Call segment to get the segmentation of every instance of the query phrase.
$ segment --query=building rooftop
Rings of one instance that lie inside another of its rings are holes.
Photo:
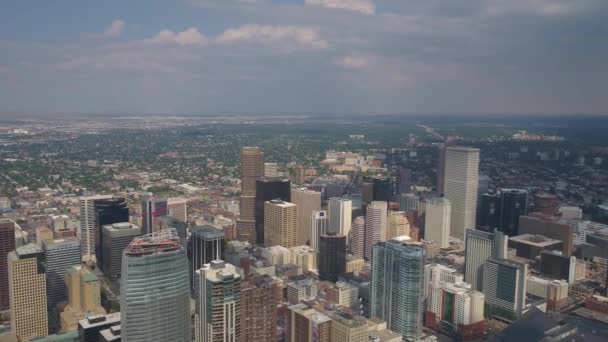
[[[160,232],[149,234],[136,238],[129,244],[125,250],[126,256],[136,257],[160,253],[164,253],[176,251],[181,248],[180,241],[175,229],[167,229]]]
[[[122,222],[120,223],[116,223],[109,225],[104,225],[103,228],[111,231],[115,231],[131,229],[136,229],[140,228],[140,227],[134,224],[127,222]]]
[[[295,207],[296,205],[296,204],[288,202],[282,200],[274,199],[276,200],[266,201],[274,205],[279,206],[284,208]]]
[[[509,240],[534,246],[539,247],[549,247],[553,245],[562,243],[562,241],[554,239],[549,238],[542,235],[522,234],[514,237],[510,237]]]
[[[114,323],[119,323],[121,320],[121,316],[120,312],[116,312],[118,313],[114,313],[103,315],[98,315],[90,316],[86,318],[79,321],[79,325],[84,329],[86,329],[97,326],[102,325]]]

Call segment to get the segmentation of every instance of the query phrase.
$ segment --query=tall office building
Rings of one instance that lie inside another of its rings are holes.
[[[256,201],[256,179],[264,175],[264,152],[258,147],[243,147],[241,151],[241,162],[240,166],[241,176],[240,216],[237,222],[237,235],[240,241],[247,241],[253,245],[256,243],[255,207]]]
[[[126,222],[122,222],[109,225],[104,225],[102,228],[102,246],[101,250],[102,254],[102,269],[104,274],[112,280],[120,279],[122,264],[123,252],[129,245],[134,238],[142,235],[142,229],[136,225]]]
[[[102,200],[112,199],[112,195],[98,195],[94,196],[79,197],[80,207],[80,225],[81,251],[82,261],[89,264],[93,264],[97,262],[95,249],[96,243],[95,239],[96,235],[95,229],[96,227],[96,220],[95,201]]]
[[[366,205],[373,201],[382,201],[389,202],[392,197],[392,186],[391,179],[387,177],[381,176],[373,176],[371,177],[365,177],[362,187],[363,198],[362,199],[363,204]]]
[[[449,246],[450,229],[451,209],[451,203],[445,198],[438,198],[436,199],[427,199],[426,202],[425,225],[425,240],[430,241],[434,241],[438,243],[440,248],[448,248]]]
[[[89,269],[80,265],[68,267],[66,274],[66,279],[68,298],[68,304],[60,315],[61,325],[61,331],[78,330],[78,322],[87,316],[96,315],[105,315],[107,311],[101,306],[100,289],[100,282],[97,276]]]
[[[329,218],[329,231],[332,232],[348,236],[350,232],[351,228],[352,218],[352,201],[349,199],[334,197],[329,200],[328,208]]]
[[[276,305],[277,299],[275,295],[275,290],[278,285],[272,277],[265,275],[254,275],[241,284],[241,314],[240,318],[241,328],[241,342],[256,342],[277,341],[277,314]]]
[[[209,225],[205,225],[192,228],[187,247],[187,253],[189,262],[190,278],[193,285],[195,272],[207,264],[214,260],[224,260],[225,256],[225,239],[223,231]]]
[[[265,239],[264,244],[266,247],[279,246],[289,248],[297,246],[297,223],[298,219],[297,214],[297,207],[294,203],[285,202],[281,200],[272,200],[265,202],[264,212],[265,220],[264,227],[265,231],[264,235]]]
[[[352,254],[363,259],[365,255],[365,216],[358,216],[353,222],[351,232],[351,239],[350,250]]]
[[[264,174],[259,176],[272,177],[278,177],[279,175],[278,167],[278,163],[274,162],[265,162],[264,165]]]
[[[109,199],[100,199],[95,201],[95,252],[98,266],[102,267],[103,263],[101,251],[101,247],[103,243],[103,238],[101,235],[101,228],[105,225],[122,222],[129,222],[129,211],[126,200],[122,196]]]
[[[478,226],[484,230],[491,232],[496,229],[509,236],[515,236],[520,235],[519,230],[519,217],[528,215],[528,191],[519,189],[501,189],[495,193],[489,193],[482,195],[481,200],[479,219]]]
[[[482,289],[483,279],[484,263],[490,258],[506,258],[508,242],[508,237],[501,232],[489,233],[481,231],[469,229],[467,232],[465,244],[465,281],[470,284],[473,290],[479,291]]]
[[[370,261],[372,257],[372,247],[377,243],[386,240],[387,222],[387,211],[388,209],[387,202],[381,201],[372,201],[367,207],[367,212],[365,218],[365,232],[364,236],[365,240],[364,245],[364,257]]]
[[[319,258],[319,264],[318,268],[319,272],[319,278],[322,280],[326,280],[337,283],[338,275],[345,272],[346,268],[346,236],[342,235],[338,235],[335,233],[329,233],[326,235],[320,235]]]
[[[479,149],[466,147],[448,147],[446,151],[445,182],[445,197],[450,201],[452,208],[451,207],[450,231],[452,236],[464,241],[466,229],[474,229],[476,221],[476,212],[478,192],[479,164]]]
[[[55,312],[56,305],[67,302],[67,289],[65,281],[66,270],[72,266],[79,265],[81,260],[80,253],[80,241],[75,238],[63,239],[49,241],[45,241],[42,246],[45,259],[46,270],[47,300],[49,312]],[[52,331],[58,326],[54,313],[50,320]]]
[[[15,228],[16,224],[14,221],[6,219],[1,219],[0,222],[0,311],[10,310],[9,293],[8,272],[7,255],[15,249]]]
[[[549,277],[553,279],[564,280],[571,284],[575,282],[576,264],[576,257],[572,256],[566,256],[560,251],[543,251],[540,253],[539,270],[539,274]]]
[[[326,211],[314,211],[311,216],[310,237],[310,245],[318,254],[319,248],[319,237],[329,232],[329,217]]]
[[[195,320],[195,342],[241,342],[241,278],[236,267],[221,260],[215,260],[195,272],[196,313]]]
[[[387,221],[387,233],[386,239],[391,239],[395,237],[402,236],[404,235],[409,236],[410,230],[410,225],[405,213],[406,212],[400,211],[389,211]]]
[[[490,258],[485,263],[483,269],[483,292],[491,314],[495,314],[504,318],[512,320],[522,314],[526,300],[527,270],[527,264],[499,258]]]
[[[120,297],[122,339],[129,342],[166,341],[191,342],[190,292],[187,257],[185,251],[175,230],[166,230],[137,238],[125,249],[123,257]]]
[[[387,321],[388,328],[402,335],[406,338],[415,339],[421,335],[423,308],[424,280],[424,269],[425,255],[424,248],[418,243],[410,242],[406,240],[393,239],[385,242],[380,242],[373,246],[372,274],[371,315]]]
[[[399,195],[399,206],[400,210],[407,212],[408,211],[417,211],[419,206],[419,199],[417,195],[413,193],[403,193]]]
[[[300,189],[291,189],[291,202],[297,205],[298,217],[298,236],[297,234],[298,245],[310,244],[311,236],[310,231],[312,214],[317,211],[321,210],[321,193],[316,191],[309,190],[305,188]]]
[[[32,337],[47,336],[48,332],[47,300],[45,268],[43,251],[36,245],[27,245],[18,248],[14,251],[9,253],[7,258],[8,262],[10,311],[12,332],[16,335],[19,340],[27,340]]]
[[[142,217],[142,230],[143,234],[150,234],[154,232],[158,232],[161,230],[160,223],[161,218],[168,216],[168,199],[161,197],[149,196],[145,196],[142,200],[142,209],[141,213]],[[124,220],[118,222],[129,222]]]
[[[282,177],[271,178],[267,177],[259,177],[256,181],[255,217],[256,225],[256,236],[257,244],[264,245],[265,237],[265,201],[280,200],[287,202],[291,202],[291,191],[289,179]],[[297,236],[297,230],[296,233],[296,238]]]

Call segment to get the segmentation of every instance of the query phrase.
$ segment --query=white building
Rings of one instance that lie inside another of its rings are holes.
[[[311,214],[310,225],[310,245],[318,254],[319,248],[319,237],[327,233],[329,228],[329,217],[326,211],[315,211]]]
[[[364,257],[370,261],[372,257],[372,246],[378,242],[386,241],[387,221],[388,206],[386,201],[372,201],[367,207],[367,212],[365,218],[365,228]]]
[[[470,284],[464,283],[454,283],[438,281],[431,284],[430,289],[428,311],[432,312],[435,316],[437,321],[444,321],[450,323],[456,328],[460,325],[470,325],[484,320],[484,309],[485,297],[483,293],[471,290]]]
[[[80,197],[80,231],[82,260],[86,263],[96,263],[95,244],[95,201],[102,199],[111,199],[113,195],[97,195],[95,196]]]
[[[262,257],[271,265],[277,266],[286,264],[291,263],[291,253],[290,249],[279,245],[268,247],[262,249]]]
[[[388,214],[387,233],[386,240],[391,239],[400,236],[410,236],[410,225],[405,213],[406,212],[400,211],[390,211]]]
[[[329,232],[334,232],[338,234],[348,236],[350,232],[351,228],[352,220],[352,201],[348,199],[334,197],[329,200],[328,210],[329,212]]]
[[[297,227],[297,240],[299,245],[310,243],[311,237],[310,226],[311,228],[311,218],[313,213],[321,210],[321,193],[317,191],[309,190],[305,188],[300,189],[291,189],[291,202],[297,205],[298,224]]]
[[[489,233],[477,230],[472,230],[468,229],[466,237],[465,258],[465,281],[470,284],[474,290],[481,290],[483,282],[482,278],[484,263],[490,258],[506,258],[508,242],[508,237],[500,232],[493,233]]]
[[[476,221],[476,212],[478,193],[479,169],[479,149],[466,147],[448,147],[446,150],[445,173],[445,197],[451,202],[451,223],[450,232],[453,237],[464,240],[466,229],[474,229]]]
[[[438,242],[440,248],[449,248],[450,229],[451,209],[450,201],[445,198],[439,198],[437,199],[430,199],[426,200],[425,229],[425,240]]]

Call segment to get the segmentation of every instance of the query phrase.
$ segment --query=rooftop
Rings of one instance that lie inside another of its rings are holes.
[[[181,248],[180,241],[175,229],[167,229],[160,232],[145,235],[134,239],[125,250],[126,256],[136,257],[160,253],[164,253],[176,251]]]
[[[541,235],[523,234],[514,237],[510,237],[509,240],[527,244],[539,247],[548,247],[556,244],[563,243],[559,240],[552,239]]]

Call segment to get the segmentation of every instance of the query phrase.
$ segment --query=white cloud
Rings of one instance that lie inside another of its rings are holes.
[[[354,11],[369,15],[373,15],[375,12],[375,5],[373,0],[305,0],[305,4],[308,5],[320,6],[328,8],[336,9],[340,9]]]
[[[347,69],[362,69],[370,65],[372,61],[369,57],[359,56],[345,56],[340,58],[335,61],[335,64]]]
[[[217,39],[218,42],[226,43],[245,42],[264,43],[262,44],[275,43],[285,43],[291,45],[296,45],[292,47],[315,49],[323,49],[329,46],[328,42],[321,38],[316,28],[300,26],[282,25],[263,25],[251,24],[235,28],[231,28],[224,31]]]
[[[565,16],[573,14],[587,6],[589,6],[596,1],[594,0],[514,0],[486,0],[484,6],[485,4],[484,12],[489,15],[501,16],[501,15],[524,14],[528,14],[544,16]]]
[[[125,21],[119,19],[115,19],[111,24],[103,33],[103,36],[108,38],[112,37],[116,37],[120,36],[123,32],[126,26],[126,25]]]
[[[177,44],[183,46],[200,46],[206,44],[207,39],[196,27],[192,27],[180,32],[176,32],[169,30],[164,30],[160,31],[157,35],[149,39],[145,41],[147,42],[157,44]]]

